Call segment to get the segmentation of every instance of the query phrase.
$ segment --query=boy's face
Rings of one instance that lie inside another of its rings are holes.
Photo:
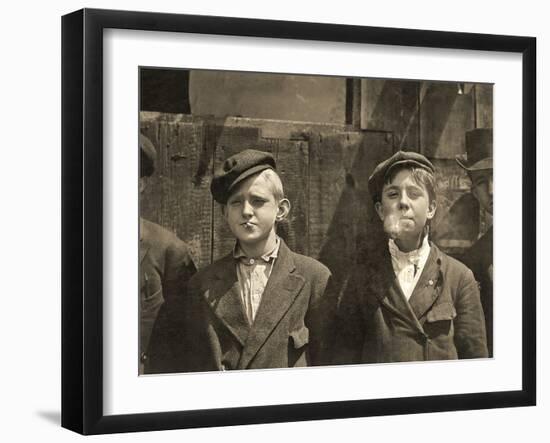
[[[470,176],[472,183],[472,192],[479,202],[483,209],[491,214],[493,213],[493,172],[491,168],[486,170],[474,171],[470,172]]]
[[[275,221],[282,220],[287,214],[290,208],[288,200],[276,201],[269,183],[261,174],[256,174],[236,185],[223,210],[224,216],[233,235],[242,243],[250,245],[255,245],[275,234]]]
[[[384,185],[382,192],[381,201],[375,204],[375,208],[380,218],[384,224],[384,230],[390,237],[395,239],[404,238],[416,238],[421,234],[427,221],[434,217],[436,209],[436,205],[435,201],[430,202],[429,196],[427,191],[423,184],[416,182],[410,170],[403,169],[396,174],[391,183]]]

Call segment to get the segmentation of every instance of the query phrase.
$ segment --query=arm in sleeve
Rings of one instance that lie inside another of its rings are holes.
[[[326,270],[315,286],[313,295],[305,320],[306,325],[310,331],[309,345],[309,364],[313,366],[328,364],[330,360],[328,342],[331,332],[332,334],[336,304],[331,290],[332,282],[332,278],[330,271]]]
[[[480,299],[479,288],[477,283],[471,271],[468,269],[462,274],[455,300],[455,307],[457,314],[454,322],[455,334],[455,344],[458,353],[458,357],[462,359],[471,358],[485,358],[488,356],[484,315]]]
[[[197,270],[189,252],[188,246],[182,241],[175,236],[174,240],[166,250],[165,261],[165,267],[163,285],[163,295],[167,301],[175,297],[181,297],[185,295],[185,291],[187,284],[191,277],[195,274]]]
[[[149,347],[149,360],[146,366],[146,373],[172,373],[183,372],[187,369],[185,367],[187,344],[186,339],[188,332],[186,313],[188,307],[190,295],[186,286],[185,293],[177,297],[171,297],[163,304],[160,310],[152,332]]]
[[[183,371],[183,352],[185,348],[186,326],[185,314],[189,296],[188,289],[188,284],[191,278],[196,272],[196,268],[190,255],[186,244],[175,236],[174,241],[168,246],[165,252],[165,266],[162,283],[163,294],[165,301],[161,307],[154,325],[149,346],[149,360],[146,366],[146,373],[170,373]]]
[[[334,322],[329,343],[329,352],[332,364],[354,364],[361,363],[362,350],[365,338],[365,330],[364,320],[360,303],[361,298],[360,296],[361,292],[357,272],[350,277],[350,280],[345,282],[339,292]]]

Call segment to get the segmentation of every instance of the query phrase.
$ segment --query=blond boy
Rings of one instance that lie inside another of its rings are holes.
[[[275,160],[271,154],[255,150],[245,150],[227,159],[212,180],[211,191],[214,198],[221,206],[223,216],[236,240],[235,247],[229,254],[198,272],[191,281],[181,329],[184,335],[180,352],[176,351],[178,371],[203,371],[295,367],[320,364],[324,338],[324,320],[328,315],[322,298],[331,273],[325,266],[311,258],[292,252],[276,232],[276,224],[286,218],[290,210],[290,202],[284,196],[282,183],[276,171]]]

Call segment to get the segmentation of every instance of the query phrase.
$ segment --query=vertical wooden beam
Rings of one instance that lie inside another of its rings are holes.
[[[345,110],[346,108],[345,120],[346,124],[351,125],[353,129],[360,130],[361,128],[361,79],[357,78],[348,78],[346,81],[346,103]]]
[[[395,148],[407,150],[418,149],[419,107],[419,82],[415,81],[380,79],[369,79],[361,79],[361,129],[390,132],[393,134]]]
[[[493,84],[476,84],[474,98],[475,96],[475,128],[493,128]]]
[[[420,132],[422,153],[430,158],[450,159],[454,161],[455,155],[465,153],[464,133],[474,128],[473,91],[470,84],[464,84],[459,90],[457,82],[425,82],[422,87],[420,98],[421,102],[420,115]]]
[[[478,105],[477,94],[478,94],[477,90],[477,86],[475,83],[473,86],[473,117],[474,129],[478,129]]]
[[[416,138],[416,150],[421,153],[423,149],[422,142],[422,128],[420,114],[421,116],[422,96],[422,91],[424,86],[424,82],[418,82],[416,86],[416,96],[417,100],[416,107],[417,131]]]

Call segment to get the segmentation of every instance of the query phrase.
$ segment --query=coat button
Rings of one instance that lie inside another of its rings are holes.
[[[146,353],[144,352],[142,352],[140,358],[141,363],[145,363],[147,361],[148,357]]]
[[[432,286],[433,286],[434,282],[431,278],[428,282],[429,285]]]

